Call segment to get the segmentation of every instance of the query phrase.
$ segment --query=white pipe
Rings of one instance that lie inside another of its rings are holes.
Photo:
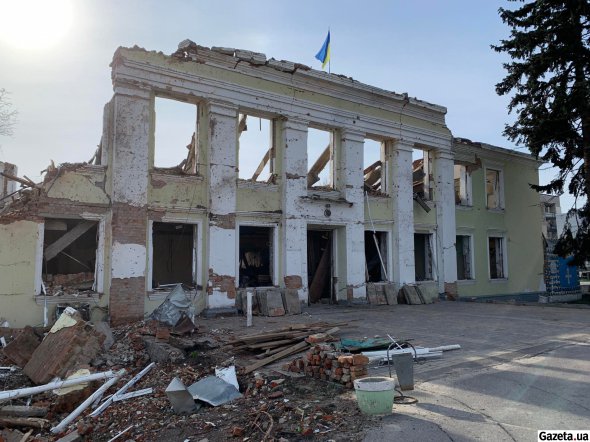
[[[247,327],[251,327],[252,325],[252,293],[249,289],[247,292]]]
[[[433,348],[430,348],[430,351],[443,351],[456,350],[461,349],[461,346],[457,344],[452,344],[454,345],[449,345],[441,346]]]
[[[126,400],[132,398],[141,396],[153,393],[153,388],[149,387],[151,388],[146,388],[144,389],[131,392],[120,395],[116,395],[112,397],[115,402]]]
[[[25,397],[51,390],[58,389],[97,380],[110,379],[116,375],[111,370],[106,372],[96,373],[71,379],[55,381],[44,385],[39,386],[0,392],[0,401]]]
[[[155,362],[153,362],[150,364],[130,380],[119,390],[110,398],[105,401],[96,409],[89,415],[95,417],[99,415],[113,402],[114,398],[121,395],[126,392],[127,389],[132,386],[137,382],[148,372],[155,366]]]
[[[99,397],[101,397],[104,393],[107,390],[113,385],[118,382],[121,376],[125,375],[126,371],[124,368],[115,374],[115,376],[106,382],[90,396],[65,418],[57,425],[49,430],[54,434],[60,433],[87,408]]]
[[[134,427],[134,425],[132,425],[128,427],[127,428],[120,432],[108,441],[108,442],[112,442],[119,438],[122,435]]]

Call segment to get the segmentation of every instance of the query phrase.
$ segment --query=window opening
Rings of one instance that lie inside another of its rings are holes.
[[[459,164],[454,164],[454,183],[455,201],[456,205],[467,206],[471,206],[471,190],[470,175],[468,171],[467,166]]]
[[[273,286],[273,281],[272,267],[273,259],[273,227],[239,226],[239,287],[254,287]]]
[[[95,283],[96,259],[98,244],[98,222],[94,221],[65,219],[46,219],[44,230],[44,247],[43,251],[44,263],[43,281],[45,286],[45,294],[50,295],[73,294],[92,291]]]
[[[487,209],[501,209],[501,174],[499,170],[490,169],[486,169],[486,193]]]
[[[416,281],[420,281],[433,280],[433,243],[432,245],[433,238],[433,234],[428,234],[414,233],[415,275]]]
[[[161,170],[185,174],[197,174],[198,151],[197,124],[198,106],[193,103],[187,103],[171,99],[156,97],[155,102],[155,130],[154,167]]]
[[[308,128],[308,142],[307,149],[308,167],[307,184],[308,188],[313,188],[320,189],[322,188],[330,190],[334,188],[334,132],[318,129]]]
[[[383,195],[387,194],[386,181],[384,178],[386,175],[385,144],[386,143],[369,139],[365,139],[364,144],[363,168],[364,170],[364,190],[371,195]]]
[[[491,279],[501,279],[505,278],[504,259],[504,237],[489,237],[489,254],[490,276]]]
[[[413,192],[423,200],[431,201],[433,198],[433,191],[432,187],[433,179],[431,151],[420,149],[413,149],[412,161],[413,175]]]
[[[471,237],[466,235],[457,235],[456,238],[457,271],[457,276],[458,280],[469,280],[473,279],[472,267],[471,264],[472,258],[471,241]]]
[[[195,250],[195,226],[191,224],[185,224],[154,222],[152,228],[152,288],[166,288],[180,283],[192,288],[195,286],[195,276],[194,272],[196,259]]]
[[[365,264],[366,262],[365,274],[367,282],[380,282],[387,281],[387,277],[385,269],[387,268],[387,232],[381,232],[365,231]],[[383,264],[381,263],[381,259],[383,260]]]
[[[332,300],[332,241],[333,235],[332,231],[324,230],[308,230],[307,235],[308,276],[309,292],[309,300],[312,303],[329,302]]]
[[[245,114],[239,114],[238,135],[239,141],[238,156],[239,178],[256,182],[264,182],[271,183],[275,181],[275,175],[274,171],[275,165],[276,139],[276,121],[265,118],[252,116]]]

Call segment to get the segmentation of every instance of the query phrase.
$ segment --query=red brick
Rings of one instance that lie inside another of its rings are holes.
[[[6,346],[3,351],[6,356],[17,365],[22,368],[25,366],[38,346],[40,345],[41,339],[35,333],[33,327],[27,326],[19,333],[17,337]]]
[[[355,354],[357,355],[353,355],[352,360],[353,365],[365,365],[369,363],[369,359],[367,356],[360,354]]]

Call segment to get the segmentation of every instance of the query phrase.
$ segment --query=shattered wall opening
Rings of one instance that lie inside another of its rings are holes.
[[[489,209],[503,209],[503,191],[502,174],[500,170],[492,169],[487,168],[486,171],[486,207]]]
[[[271,183],[275,181],[275,163],[277,139],[276,121],[258,116],[254,116],[247,114],[240,114],[238,126],[238,158],[239,178],[256,182],[264,182]]]
[[[243,225],[239,227],[239,287],[243,288],[248,287],[261,287],[273,285],[273,256],[274,228],[270,227],[248,226]]]
[[[324,130],[309,127],[308,130],[308,137],[307,152],[308,164],[307,187],[309,188],[333,190],[335,181],[335,148],[334,144],[335,140],[335,135],[333,130]]]
[[[434,271],[433,270],[434,263],[433,246],[433,234],[429,233],[415,233],[414,238],[415,273],[415,281],[422,281],[433,280]]]
[[[152,248],[151,257],[152,269],[151,288],[166,288],[181,283],[189,287],[195,287],[196,251],[195,253],[196,226],[189,224],[158,222],[154,222],[152,226]]]
[[[469,235],[457,235],[456,238],[457,270],[457,280],[470,280],[474,279],[473,275],[472,256],[472,237]]]
[[[472,206],[471,187],[471,175],[466,165],[458,164],[454,164],[454,184],[455,204],[462,206]]]
[[[433,161],[433,151],[422,149],[413,149],[412,159],[413,159],[412,165],[413,175],[413,192],[425,200],[431,201],[433,198],[433,167],[432,169]]]
[[[364,191],[372,195],[387,195],[388,191],[387,186],[387,181],[385,178],[387,175],[387,167],[385,147],[385,142],[369,139],[365,139],[364,144],[363,166],[364,172]]]
[[[505,244],[504,237],[494,237],[490,236],[488,239],[489,265],[489,271],[490,279],[502,279],[506,278],[505,265]]]
[[[307,261],[308,269],[309,303],[330,302],[333,298],[333,287],[332,283],[333,265],[333,260],[332,256],[333,248],[333,232],[330,230],[308,230],[307,235]]]
[[[166,169],[186,174],[196,174],[198,170],[198,145],[197,128],[198,108],[196,104],[160,97],[156,97],[155,102],[154,168],[161,170]]]
[[[42,273],[46,292],[47,295],[69,294],[92,290],[95,285],[95,276],[98,242],[98,222],[94,221],[70,219],[46,219],[44,226],[43,267]]]
[[[388,280],[386,270],[388,266],[387,261],[387,232],[377,231],[365,231],[364,237],[365,241],[365,247],[366,279],[367,282],[382,282]]]

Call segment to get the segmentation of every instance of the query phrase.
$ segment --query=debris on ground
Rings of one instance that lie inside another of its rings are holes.
[[[299,325],[248,335],[235,334],[227,329],[197,326],[180,327],[152,319],[111,329],[105,322],[94,327],[70,308],[45,335],[33,330],[40,341],[21,371],[4,352],[0,353],[0,380],[0,440],[59,441],[108,441],[114,438],[139,442],[156,440],[223,441],[234,438],[244,440],[297,440],[311,436],[322,439],[359,440],[364,426],[372,422],[359,411],[353,394],[344,385],[271,368],[280,365],[304,350],[315,351],[316,346],[338,344],[337,330],[347,324],[321,322]],[[3,333],[10,345],[25,331]],[[81,384],[83,389],[68,391],[62,387]],[[31,331],[27,329],[25,341],[34,341]],[[47,343],[52,343],[52,351],[47,350]],[[63,380],[52,380],[57,375]]]

